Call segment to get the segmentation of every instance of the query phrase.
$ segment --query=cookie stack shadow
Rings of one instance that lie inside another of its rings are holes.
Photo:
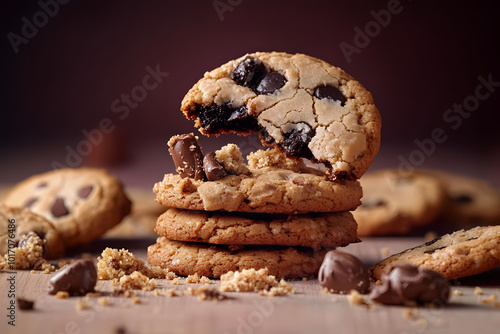
[[[299,162],[288,158],[274,149],[252,153],[247,158],[248,164],[244,163],[239,148],[232,143],[215,152],[203,155],[196,139],[192,134],[173,136],[169,143],[170,150],[177,167],[178,174],[166,174],[163,180],[155,184],[156,201],[168,208],[157,220],[155,231],[159,236],[155,244],[148,247],[148,261],[150,265],[163,267],[180,275],[197,275],[217,278],[230,271],[267,268],[270,274],[280,278],[295,278],[316,276],[325,254],[330,249],[360,241],[357,237],[357,225],[350,211],[359,206],[362,193],[359,181],[329,181],[324,171],[308,167]]]

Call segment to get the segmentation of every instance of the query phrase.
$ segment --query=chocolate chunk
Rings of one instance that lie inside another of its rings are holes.
[[[64,200],[63,198],[59,197],[54,201],[54,202],[51,208],[51,212],[54,217],[61,217],[69,214],[69,212],[65,205]]]
[[[271,94],[285,85],[286,80],[285,78],[281,73],[277,72],[271,72],[264,76],[256,88],[256,92],[260,94]]]
[[[204,129],[204,133],[209,134],[219,134],[219,132],[227,133],[231,131],[237,131],[240,133],[246,133],[258,131],[258,126],[257,119],[249,114],[245,106],[234,108],[228,104],[220,105],[213,104],[208,106],[198,106],[196,112],[199,116],[202,128]]]
[[[34,306],[34,301],[32,301],[22,298],[17,298],[17,304],[20,310],[33,310]]]
[[[53,295],[60,291],[66,291],[71,295],[78,295],[82,296],[89,292],[93,292],[97,281],[97,271],[95,265],[91,259],[80,259],[66,266],[55,274],[49,281],[49,294]]]
[[[473,197],[469,195],[465,194],[457,194],[459,195],[452,196],[452,201],[459,204],[465,204],[472,203],[473,201]]]
[[[308,146],[311,139],[314,135],[314,130],[307,125],[302,123],[297,124],[295,128],[285,134],[285,138],[281,144],[282,149],[285,151],[286,155],[291,156],[306,158],[311,159],[313,155]]]
[[[393,267],[388,274],[384,274],[381,278],[382,285],[375,286],[370,294],[370,298],[375,301],[384,304],[395,305],[404,304],[409,302],[443,304],[448,301],[450,293],[450,287],[449,283],[440,273],[426,268],[406,264]]]
[[[87,187],[83,187],[79,189],[78,189],[77,193],[80,198],[87,198],[92,191],[93,190],[93,186],[85,186]]]
[[[314,92],[314,96],[320,99],[324,99],[325,98],[340,102],[342,107],[343,106],[345,105],[346,99],[345,97],[340,91],[337,87],[330,85],[322,85],[317,87],[316,87]]]
[[[25,203],[23,207],[26,208],[31,208],[36,201],[37,203],[38,198],[37,197],[33,197],[29,199],[25,202]]]
[[[231,74],[231,78],[238,84],[243,86],[248,87],[254,90],[260,81],[266,74],[267,72],[265,67],[259,59],[256,59],[250,56],[247,56],[242,60]]]
[[[368,270],[358,258],[348,253],[336,250],[332,250],[327,252],[319,271],[318,280],[320,285],[334,292],[341,293],[348,293],[352,290],[356,290],[361,293],[367,292],[369,285],[369,275]]]
[[[191,133],[177,136],[173,143],[169,142],[170,147],[169,151],[173,158],[176,169],[183,178],[189,177],[198,180],[204,180],[203,161],[203,155],[197,140],[194,135]]]
[[[215,156],[215,152],[210,152],[205,155],[203,159],[203,166],[206,176],[209,181],[213,181],[218,180],[224,177],[228,174],[227,172],[221,164],[217,160]]]
[[[370,209],[387,205],[387,203],[383,200],[379,198],[363,198],[362,201],[361,208]]]

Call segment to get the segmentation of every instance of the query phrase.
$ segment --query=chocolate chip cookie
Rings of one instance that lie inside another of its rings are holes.
[[[89,168],[81,168],[75,169],[65,168],[30,177],[15,186],[5,197],[5,203],[10,206],[16,206],[26,208],[42,216],[52,223],[60,234],[66,247],[87,243],[99,237],[109,229],[119,223],[130,211],[131,203],[124,193],[122,185],[118,179],[104,170]]]
[[[389,272],[393,266],[404,264],[411,264],[434,270],[442,274],[445,278],[449,280],[477,274],[490,270],[500,265],[500,226],[489,226],[485,227],[478,227],[467,230],[460,230],[453,233],[444,235],[436,239],[419,246],[388,257],[372,267],[372,276],[377,279],[380,279],[382,275]]]
[[[233,132],[238,134],[259,133],[263,144],[275,146],[291,157],[306,158],[316,162],[324,163],[329,169],[331,179],[357,179],[367,170],[379,148],[380,141],[381,119],[370,93],[357,81],[341,69],[316,58],[301,54],[290,54],[279,52],[257,52],[232,60],[216,69],[206,73],[188,92],[181,103],[181,109],[188,119],[195,119],[195,124],[203,134],[214,135]]]
[[[0,203],[0,256],[7,254],[9,248],[18,247],[22,247],[23,242],[27,239],[28,234],[32,232],[39,236],[43,243],[41,246],[43,250],[40,257],[47,259],[55,259],[63,257],[65,252],[65,248],[59,233],[53,225],[43,217],[32,212],[26,209],[10,207]]]
[[[414,227],[425,225],[433,221],[441,214],[446,202],[446,195],[442,186],[437,178],[421,173],[416,172],[409,175],[402,175],[396,170],[382,170],[365,174],[360,180],[363,191],[362,204],[352,213],[358,224],[358,235],[365,236],[395,234],[403,234],[408,232]]]
[[[258,151],[247,156],[248,165],[244,165],[241,153],[236,145],[230,143],[213,154],[226,173],[224,177],[210,181],[202,176],[203,169],[187,164],[181,171],[191,171],[188,177],[184,173],[176,174],[165,174],[163,181],[155,184],[153,190],[156,194],[156,201],[166,206],[184,209],[214,211],[226,211],[292,214],[310,212],[323,212],[342,211],[354,209],[359,205],[362,194],[361,186],[357,180],[342,180],[330,181],[325,171],[309,167],[302,163],[286,157],[276,150]],[[201,170],[196,178],[195,170]]]
[[[237,245],[277,245],[310,247],[317,250],[323,247],[333,247],[346,246],[350,243],[358,241],[356,232],[357,224],[349,211],[334,213],[294,215],[244,214],[185,210],[170,208],[159,217],[156,225],[155,232],[172,240],[202,242],[214,244]]]
[[[483,225],[500,224],[500,191],[494,188],[484,180],[477,179],[461,175],[444,172],[427,170],[422,171],[437,178],[442,184],[448,198],[447,202],[442,215],[443,220],[450,225],[464,227],[468,225]]]
[[[316,252],[308,248],[272,246],[247,246],[243,249],[230,251],[227,247],[218,245],[173,241],[161,236],[155,244],[148,247],[147,259],[150,266],[158,266],[174,272],[179,275],[197,275],[218,278],[229,271],[241,271],[245,269],[258,269],[267,268],[270,275],[280,278],[297,278],[317,275],[320,266],[327,249],[322,249]]]

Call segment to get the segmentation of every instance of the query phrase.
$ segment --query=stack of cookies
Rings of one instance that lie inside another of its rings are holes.
[[[168,143],[178,173],[165,175],[163,180],[155,184],[156,201],[169,209],[158,218],[155,230],[160,236],[148,249],[149,265],[166,268],[181,275],[195,274],[217,278],[229,271],[267,268],[270,274],[284,278],[291,278],[317,275],[325,253],[330,249],[357,241],[357,225],[351,213],[361,202],[362,191],[358,179],[370,165],[379,148],[381,120],[370,93],[345,72],[318,59],[300,54],[293,55],[273,52],[251,54],[229,62],[206,74],[191,89],[183,100],[181,109],[188,118],[195,119],[196,126],[206,135],[259,133],[262,143],[274,148],[253,152],[244,159],[237,145],[229,144],[214,152],[204,154],[194,134],[174,135]]]

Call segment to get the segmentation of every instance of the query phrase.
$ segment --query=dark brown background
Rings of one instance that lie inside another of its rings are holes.
[[[2,112],[0,139],[1,169],[0,183],[16,182],[32,174],[49,170],[54,160],[66,164],[67,147],[75,148],[85,138],[81,131],[94,129],[104,117],[111,119],[115,130],[104,137],[104,143],[94,147],[82,164],[108,166],[129,184],[149,186],[173,168],[164,143],[174,134],[193,131],[193,123],[184,119],[179,109],[181,98],[204,72],[248,52],[271,51],[301,52],[323,59],[344,69],[371,91],[383,118],[383,139],[380,153],[375,160],[373,169],[399,165],[401,156],[407,158],[416,150],[415,140],[429,139],[432,129],[443,128],[447,141],[438,145],[419,167],[436,167],[483,177],[500,186],[498,172],[500,165],[499,121],[500,87],[487,99],[455,131],[443,119],[444,111],[475,93],[479,75],[500,82],[499,51],[499,26],[495,10],[487,2],[451,1],[400,1],[401,12],[391,16],[390,23],[348,62],[339,45],[343,42],[354,45],[355,27],[365,30],[365,25],[374,19],[372,13],[386,9],[390,1],[281,1],[219,0],[235,5],[220,18],[212,1],[73,1],[59,6],[58,13],[15,53],[7,37],[10,32],[21,34],[24,16],[30,21],[41,8],[38,2],[18,1],[1,5],[1,88],[0,105]],[[146,66],[155,68],[157,64],[170,75],[121,121],[111,110],[112,102],[142,83]],[[238,137],[202,138],[202,145],[210,150]]]

